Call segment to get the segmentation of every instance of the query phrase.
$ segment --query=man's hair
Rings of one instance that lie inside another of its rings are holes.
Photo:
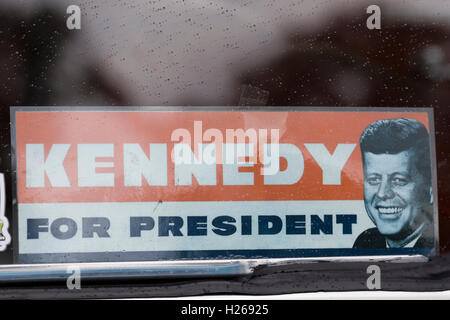
[[[407,118],[397,118],[395,119],[377,120],[365,128],[360,138],[360,146],[363,157],[365,152],[370,152],[376,154],[394,154],[411,149],[413,149],[415,154],[415,161],[416,167],[422,174],[428,182],[431,186],[430,148],[429,141],[429,133],[423,124],[419,121]]]

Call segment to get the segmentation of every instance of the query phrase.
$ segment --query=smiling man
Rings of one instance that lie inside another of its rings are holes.
[[[400,119],[379,120],[369,125],[363,132],[360,139],[360,144],[363,162],[364,182],[364,198],[365,208],[370,218],[376,226],[363,232],[359,235],[354,244],[353,248],[434,248],[433,215],[433,196],[431,178],[429,133],[423,124],[413,119],[399,118]]]

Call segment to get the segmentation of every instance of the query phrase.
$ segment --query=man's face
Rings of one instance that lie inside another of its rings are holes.
[[[375,154],[368,152],[364,152],[363,158],[364,176],[364,198],[366,210],[369,216],[376,226],[381,234],[388,236],[394,236],[398,234],[402,236],[406,236],[417,228],[424,220],[423,208],[431,203],[432,196],[431,192],[431,188],[425,180],[424,176],[417,170],[414,160],[415,152],[411,149],[395,154]]]

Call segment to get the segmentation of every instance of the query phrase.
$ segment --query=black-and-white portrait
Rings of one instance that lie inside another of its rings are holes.
[[[358,236],[354,244],[354,248],[434,248],[433,213],[433,196],[431,170],[429,133],[423,124],[416,120],[405,118],[396,118],[398,119],[379,120],[372,123],[362,132],[360,139],[360,145],[362,154],[364,181],[364,201],[366,212],[376,227],[367,230]]]

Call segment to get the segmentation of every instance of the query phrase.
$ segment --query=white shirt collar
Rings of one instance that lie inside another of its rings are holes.
[[[413,248],[422,234],[422,230],[424,226],[424,224],[423,224],[415,231],[416,235],[411,240],[399,248]],[[386,248],[391,248],[388,243],[386,239],[385,241],[386,245]]]

